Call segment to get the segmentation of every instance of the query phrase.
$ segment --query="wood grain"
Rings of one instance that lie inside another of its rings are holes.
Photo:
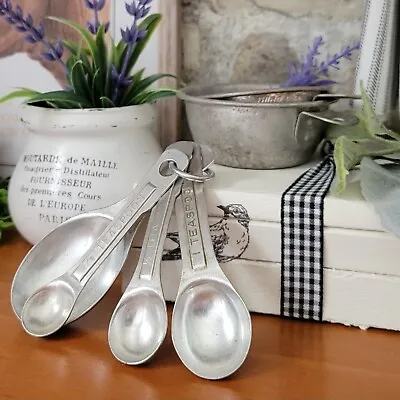
[[[35,339],[27,335],[20,326],[10,307],[9,294],[11,281],[20,262],[30,247],[17,235],[6,237],[6,242],[0,245],[0,399],[23,400],[64,400],[95,399],[120,400],[129,399],[152,400],[237,400],[241,399],[296,400],[398,399],[400,388],[400,371],[398,367],[400,356],[400,338],[398,334],[372,330],[367,331],[328,324],[308,323],[252,314],[253,326],[253,341],[249,356],[242,368],[231,378],[217,382],[206,381],[193,376],[180,362],[171,343],[170,334],[156,356],[148,365],[140,367],[128,367],[117,362],[110,353],[107,343],[107,329],[110,316],[120,296],[120,288],[117,283],[99,304],[89,313],[53,337],[45,339]]]
[[[181,76],[181,37],[180,33],[181,13],[180,0],[163,0],[159,2],[160,13],[162,14],[162,20],[159,27],[159,71],[165,73],[169,73],[179,77]],[[175,142],[180,139],[180,101],[176,98],[168,98],[158,103],[158,120],[159,124],[158,129],[161,139],[162,146],[165,147]],[[166,78],[159,81],[159,87],[176,87],[177,83],[175,79],[171,78]]]

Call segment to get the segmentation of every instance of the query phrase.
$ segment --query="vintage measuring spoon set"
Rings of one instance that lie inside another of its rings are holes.
[[[155,354],[166,336],[168,322],[167,311],[160,278],[160,269],[164,242],[173,210],[176,215],[182,255],[182,271],[180,284],[173,311],[171,330],[173,345],[183,364],[196,375],[206,379],[221,379],[234,373],[246,359],[250,347],[252,332],[251,318],[243,301],[222,271],[216,259],[209,231],[208,216],[203,188],[205,181],[215,176],[209,167],[214,161],[210,148],[182,140],[168,147],[127,198],[109,207],[78,215],[59,225],[31,249],[20,265],[12,282],[11,297],[12,306],[25,331],[33,336],[42,337],[50,335],[82,316],[97,304],[110,288],[120,272],[127,258],[137,228],[145,215],[150,214],[139,261],[132,279],[115,308],[109,324],[108,341],[112,354],[122,363],[136,365],[146,362]]]

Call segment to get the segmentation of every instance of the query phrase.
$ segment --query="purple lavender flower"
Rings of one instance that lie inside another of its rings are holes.
[[[113,82],[118,82],[119,88],[123,88],[127,87],[131,84],[132,80],[130,77],[123,76],[118,72],[116,67],[114,66],[116,65],[112,65],[111,68],[111,75]]]
[[[340,60],[344,58],[350,60],[354,51],[360,49],[360,41],[351,46],[348,46],[332,56],[327,55],[327,60],[318,63],[317,57],[320,56],[319,49],[324,43],[322,36],[319,36],[314,39],[313,44],[308,50],[305,56],[302,57],[300,65],[296,64],[292,65],[289,71],[289,78],[286,82],[282,84],[282,87],[299,86],[316,86],[336,84],[337,83],[329,78],[329,68],[339,69]]]
[[[47,61],[58,61],[66,70],[66,66],[62,60],[63,53],[64,49],[62,44],[59,40],[54,44],[45,39],[45,31],[43,23],[41,22],[35,27],[32,15],[28,14],[24,18],[23,10],[19,5],[13,6],[11,0],[0,0],[0,17],[2,17],[10,24],[14,26],[16,30],[25,34],[24,39],[28,42],[33,44],[42,43],[47,51],[40,53],[43,59]]]
[[[147,33],[145,30],[138,30],[137,24],[138,20],[147,16],[150,10],[152,0],[133,0],[130,2],[125,4],[126,10],[133,18],[132,24],[125,29],[121,29],[122,40],[128,45],[120,72],[113,64],[111,72],[112,80],[114,85],[113,102],[115,102],[118,97],[120,90],[121,89],[129,86],[132,80],[128,75],[129,71],[127,71],[130,57],[136,44],[143,39],[144,39]]]
[[[99,16],[99,11],[101,11],[104,7],[106,3],[106,0],[84,0],[87,7],[88,8],[94,11],[94,21],[87,21],[86,25],[90,33],[94,35],[96,35],[101,25],[100,23]],[[105,22],[105,32],[107,32],[109,28],[110,24],[108,21],[106,24]]]
[[[137,30],[136,22],[134,22],[132,26],[125,29],[121,29],[121,34],[122,38],[126,43],[130,44],[130,43],[134,44],[139,41],[145,37],[147,32],[144,30]]]
[[[123,40],[129,45],[133,45],[145,37],[147,31],[141,30],[137,31],[137,21],[147,16],[149,12],[151,7],[150,5],[152,0],[134,0],[130,3],[125,3],[126,10],[133,17],[133,21],[131,26],[126,28],[125,30],[121,28],[121,35]]]

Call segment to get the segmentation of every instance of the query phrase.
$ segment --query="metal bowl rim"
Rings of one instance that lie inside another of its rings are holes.
[[[186,102],[205,105],[224,106],[230,107],[253,108],[321,108],[333,103],[335,101],[324,101],[320,100],[316,101],[298,102],[276,103],[262,103],[246,102],[242,101],[240,102],[210,98],[192,95],[187,93],[190,90],[199,89],[211,86],[210,85],[204,86],[198,85],[194,86],[188,86],[177,91],[177,97]],[[271,93],[292,91],[299,91],[310,90],[310,87],[273,88],[266,89],[264,85],[264,89],[261,88],[247,91],[233,92],[227,92],[226,95],[233,96],[247,95],[250,94]],[[317,91],[322,91],[323,86]]]

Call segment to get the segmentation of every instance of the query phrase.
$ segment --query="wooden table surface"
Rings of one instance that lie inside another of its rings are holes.
[[[339,400],[398,399],[400,395],[400,333],[387,332],[376,330],[363,331],[359,329],[330,324],[320,324],[286,320],[271,316],[253,315],[253,341],[249,356],[242,368],[233,376],[225,380],[216,382],[203,380],[191,374],[180,362],[174,351],[169,334],[159,353],[147,366],[130,367],[120,364],[111,354],[107,345],[107,330],[109,319],[120,295],[118,282],[114,286],[97,307],[54,337],[43,339],[32,338],[24,332],[10,307],[10,286],[14,273],[30,246],[16,235],[10,235],[0,247],[0,399],[39,400],[120,399],[146,400],[236,400],[240,399],[293,400]]]

